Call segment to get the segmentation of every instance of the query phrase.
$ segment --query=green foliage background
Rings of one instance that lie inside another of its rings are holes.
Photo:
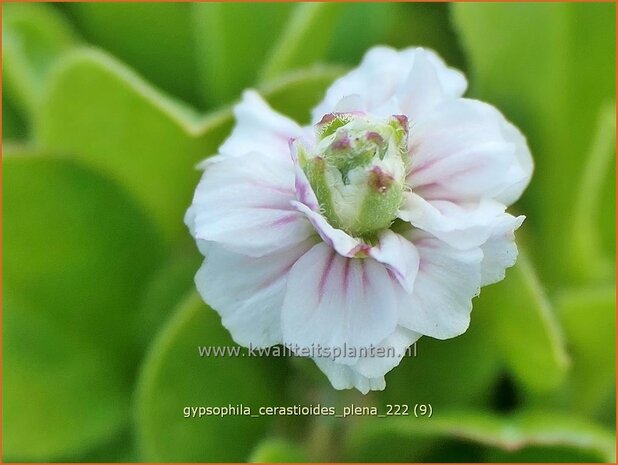
[[[2,440],[4,461],[535,461],[615,461],[615,4],[325,4],[141,4],[3,4],[3,307]],[[529,216],[518,235],[522,257],[503,282],[485,289],[475,303],[470,331],[458,338],[444,342],[423,338],[418,345],[418,358],[408,358],[387,376],[387,390],[369,395],[335,391],[307,359],[200,359],[196,345],[232,344],[217,315],[196,297],[191,279],[201,260],[181,220],[199,176],[194,164],[214,152],[233,126],[231,107],[245,87],[256,87],[277,109],[306,123],[311,108],[335,77],[358,63],[366,49],[377,44],[428,46],[468,74],[470,95],[495,104],[527,134],[537,167],[531,186],[514,209]],[[184,419],[183,406],[242,404],[250,406],[312,404],[330,405],[432,404],[433,418],[243,417]]]

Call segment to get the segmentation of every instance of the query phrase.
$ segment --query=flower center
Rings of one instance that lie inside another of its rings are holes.
[[[393,116],[389,118],[375,118],[364,114],[350,113],[329,113],[315,127],[317,142],[312,150],[298,146],[299,161],[316,195],[322,212],[332,226],[343,230],[351,235],[369,240],[378,232],[389,227],[395,218],[402,202],[407,159],[408,120],[405,116]]]

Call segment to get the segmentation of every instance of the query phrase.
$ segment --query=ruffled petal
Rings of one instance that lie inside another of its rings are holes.
[[[518,254],[517,246],[515,242],[514,231],[520,227],[525,218],[524,216],[514,217],[507,214],[497,223],[489,239],[481,247],[483,254],[483,259],[481,265],[481,285],[483,286],[495,283],[501,281],[505,276],[505,270],[515,264]]]
[[[244,92],[241,102],[234,107],[234,113],[236,120],[236,124],[230,136],[219,149],[220,154],[233,157],[242,156],[255,152],[259,152],[268,158],[281,158],[291,163],[288,146],[291,139],[301,136],[303,132],[301,127],[297,123],[273,110],[256,91],[249,90]]]
[[[406,238],[387,229],[380,235],[378,243],[369,250],[369,256],[386,265],[388,269],[392,271],[400,284],[406,291],[412,292],[414,282],[419,266],[419,255],[415,246]]]
[[[399,325],[396,330],[392,335],[388,337],[377,346],[378,350],[382,350],[385,356],[365,357],[360,357],[358,361],[353,367],[360,375],[370,378],[375,378],[383,376],[398,365],[406,354],[407,349],[421,337],[421,334],[410,330]]]
[[[505,206],[496,201],[483,199],[477,204],[460,205],[447,201],[427,201],[413,191],[404,195],[405,200],[399,212],[399,218],[409,222],[414,226],[431,234],[458,249],[467,249],[479,246],[486,242],[492,233],[496,224],[504,216]]]
[[[318,367],[325,373],[333,387],[338,390],[355,388],[365,395],[370,391],[382,391],[386,386],[384,376],[373,378],[369,378],[362,375],[353,368],[347,365],[338,364],[331,360],[326,358],[315,358],[314,360]]]
[[[344,231],[340,229],[335,228],[330,225],[323,215],[311,209],[303,203],[292,201],[292,205],[300,212],[305,215],[322,239],[339,254],[345,257],[354,257],[358,255],[365,255],[370,247],[358,239],[351,236]]]
[[[388,47],[378,46],[368,51],[358,67],[335,81],[327,91],[325,99],[312,110],[313,123],[317,123],[324,115],[335,111],[344,104],[347,111],[363,111],[378,116],[389,116],[395,114],[416,114],[417,109],[428,108],[438,103],[444,98],[455,98],[462,95],[467,85],[466,81],[462,73],[446,66],[442,60],[432,51],[420,48],[410,48],[400,51]],[[354,100],[346,97],[355,95]]]
[[[334,388],[339,390],[355,388],[364,394],[374,390],[383,390],[386,386],[384,375],[397,366],[405,355],[408,348],[421,337],[421,335],[399,326],[393,334],[375,347],[375,354],[383,352],[384,356],[367,357],[360,357],[355,365],[340,364],[335,358],[313,358],[317,365],[327,376]]]
[[[197,240],[205,240],[218,242],[233,252],[259,257],[300,243],[314,233],[313,228],[302,213],[298,212],[290,203],[295,197],[293,165],[291,161],[270,159],[257,151],[246,155],[240,161],[237,157],[217,156],[207,167],[195,193],[192,206],[186,216],[192,233]]]
[[[402,303],[399,324],[413,331],[439,339],[451,338],[461,334],[468,328],[472,306],[471,300],[479,293],[481,282],[481,263],[483,255],[480,249],[458,250],[437,239],[418,231],[410,232],[410,238],[420,252],[420,264],[412,295],[399,295]]]
[[[343,257],[325,243],[319,243],[300,258],[292,268],[289,275],[282,313],[282,329],[285,343],[301,347],[310,347],[314,344],[326,348],[330,348],[346,346],[359,348],[377,344],[395,331],[398,316],[396,291],[400,286],[384,266],[371,258],[353,259]]]
[[[529,182],[532,172],[532,159],[525,140],[516,128],[505,120],[504,116],[492,106],[475,100],[459,99],[447,102],[417,120],[411,127],[409,139],[410,167],[407,182],[414,192],[428,200],[448,200],[454,202],[477,201],[483,197],[496,199],[508,205],[519,197]]]
[[[221,315],[223,324],[230,332],[235,342],[243,346],[266,347],[282,342],[281,325],[281,310],[289,271],[295,262],[314,245],[314,241],[309,240],[299,244],[295,247],[262,258],[253,258],[230,252],[216,243],[209,242],[206,248],[207,255],[195,278],[197,288],[203,299]]]

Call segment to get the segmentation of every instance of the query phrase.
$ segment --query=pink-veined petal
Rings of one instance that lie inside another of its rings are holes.
[[[217,156],[213,163],[208,164],[195,193],[192,206],[186,216],[193,234],[197,240],[216,241],[232,251],[252,256],[262,256],[301,242],[314,233],[313,228],[302,213],[298,212],[289,202],[295,198],[293,165],[290,161],[270,159],[257,151],[241,158]]]
[[[409,222],[414,226],[428,232],[452,246],[459,249],[467,249],[479,246],[487,241],[491,234],[497,221],[504,215],[505,206],[495,200],[483,199],[477,204],[465,205],[458,205],[448,201],[427,201],[413,191],[405,194],[405,200],[399,212],[399,218]]]
[[[300,212],[306,216],[322,239],[339,254],[345,257],[353,257],[359,254],[366,254],[370,247],[358,239],[351,236],[342,230],[332,227],[324,217],[319,213],[311,209],[306,205],[300,202],[292,201],[292,205]]]
[[[413,231],[409,236],[419,251],[420,264],[412,295],[400,293],[401,310],[399,324],[413,331],[439,339],[451,338],[461,334],[468,328],[472,306],[471,300],[479,293],[481,282],[481,263],[483,255],[480,249],[458,250],[437,239],[419,231]]]
[[[373,258],[387,266],[393,273],[401,285],[406,291],[411,292],[413,288],[414,282],[419,266],[419,255],[415,246],[406,238],[389,230],[385,230],[379,237],[378,244],[370,248],[369,255]]]
[[[240,345],[262,347],[274,345],[282,342],[281,325],[281,310],[289,271],[297,260],[314,245],[315,241],[309,240],[287,249],[262,258],[254,258],[230,252],[218,244],[209,242],[206,248],[207,255],[195,278],[197,288],[204,300],[221,315],[222,323],[230,332],[234,340]]]
[[[284,341],[289,344],[307,347],[318,344],[322,347],[366,347],[377,344],[393,333],[397,325],[397,291],[400,286],[384,266],[371,258],[359,259],[343,257],[324,242],[316,245],[298,260],[290,271],[283,305],[282,322]]]
[[[490,105],[475,100],[459,99],[449,101],[423,116],[411,125],[409,141],[410,167],[407,182],[414,192],[428,200],[445,200],[459,202],[477,201],[481,198],[494,198],[508,205],[517,199],[530,180],[532,172],[532,159],[524,138],[515,127],[508,123],[502,114]]]

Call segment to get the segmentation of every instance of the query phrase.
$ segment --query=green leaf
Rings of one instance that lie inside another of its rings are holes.
[[[272,50],[261,70],[260,77],[261,82],[267,82],[286,71],[312,64],[320,59],[324,55],[334,31],[336,21],[342,8],[341,4],[322,2],[314,2],[312,3],[299,3],[295,5],[294,10],[276,45]]]
[[[192,5],[180,3],[121,3],[117,2],[101,3],[92,3],[79,2],[65,4],[78,29],[89,42],[106,50],[128,64],[150,82],[173,95],[190,103],[196,107],[199,103],[199,97],[196,58],[196,48],[192,28]]]
[[[22,116],[13,103],[11,98],[7,95],[6,91],[3,91],[2,96],[2,137],[5,142],[8,140],[19,141],[26,139],[28,130],[25,122]]]
[[[68,154],[117,180],[133,194],[152,216],[168,239],[173,239],[186,231],[182,221],[184,211],[190,200],[199,175],[193,165],[216,147],[204,144],[203,134],[212,128],[196,123],[197,118],[175,104],[110,56],[92,49],[80,49],[68,55],[58,66],[43,100],[36,126],[37,141],[45,149]],[[212,124],[217,128],[225,121],[216,119]]]
[[[207,3],[192,4],[198,67],[202,97],[209,106],[214,106],[231,101],[245,88],[252,86],[269,51],[283,29],[293,5],[284,3]]]
[[[488,349],[493,339],[488,337],[485,325],[475,319],[473,313],[473,321],[468,331],[459,337],[448,340],[438,340],[427,337],[421,338],[416,344],[416,355],[407,357],[386,376],[387,389],[378,395],[383,404],[422,403],[429,403],[445,407],[449,407],[482,403],[487,397],[488,392],[498,375],[498,357]],[[455,391],[452,386],[458,386]]]
[[[556,307],[568,341],[570,353],[573,360],[573,365],[569,375],[567,388],[569,403],[582,412],[590,414],[598,413],[599,409],[615,390],[616,346],[616,316],[615,285],[599,287],[567,290],[560,293],[556,300]]]
[[[386,411],[389,405],[401,405],[430,404],[437,409],[478,406],[483,409],[491,399],[491,391],[499,375],[498,355],[491,350],[492,341],[483,323],[473,318],[470,329],[461,336],[445,341],[424,337],[417,342],[416,355],[404,358],[399,365],[386,375],[386,390],[376,394],[377,402],[382,412]],[[359,461],[384,461],[401,462],[418,460],[426,450],[431,449],[433,442],[431,438],[424,438],[405,448],[401,448],[399,437],[384,435],[372,442],[355,448],[347,453],[346,460]],[[367,422],[382,421],[371,417]]]
[[[616,126],[616,112],[615,103],[608,103],[603,106],[598,119],[596,135],[592,141],[578,188],[578,194],[574,204],[571,227],[573,253],[572,251],[573,268],[578,274],[581,280],[601,278],[615,274],[615,254],[610,254],[603,250],[602,237],[600,233],[601,225],[605,224],[615,230],[615,220],[609,223],[603,222],[604,218],[612,215],[604,215],[603,204],[604,185],[609,181],[609,174],[614,177],[615,170],[611,170],[612,160],[615,164]]]
[[[461,3],[453,6],[455,20],[470,64],[473,95],[495,104],[524,131],[529,140],[536,165],[533,181],[522,201],[532,225],[538,233],[534,237],[542,273],[554,284],[577,273],[570,258],[572,249],[570,229],[571,214],[578,190],[573,188],[573,183],[587,162],[585,155],[595,131],[600,104],[615,99],[615,4],[553,3],[505,3],[499,4]]]
[[[293,71],[269,82],[260,88],[261,93],[266,97],[270,105],[276,110],[288,116],[302,124],[308,124],[310,120],[310,110],[324,98],[325,91],[334,80],[345,72],[345,67],[316,65],[306,69]]]
[[[327,54],[327,59],[340,63],[357,66],[365,52],[374,45],[385,43],[390,44],[387,40],[390,35],[395,17],[399,10],[396,4],[388,2],[380,3],[365,2],[359,3],[352,2],[343,4],[344,11],[339,15]]]
[[[586,453],[589,460],[615,462],[615,442],[613,434],[594,424],[571,415],[542,412],[523,411],[509,416],[498,416],[486,413],[463,411],[439,411],[437,405],[432,418],[393,417],[359,423],[356,429],[352,431],[347,446],[347,451],[362,446],[368,449],[379,437],[390,436],[399,439],[400,447],[413,445],[415,441],[424,438],[454,439],[459,441],[468,442],[511,453],[544,446],[551,455],[547,457],[551,462],[566,450],[573,454]],[[540,456],[536,456],[531,461],[538,461]]]
[[[307,462],[307,454],[299,445],[280,438],[268,438],[259,443],[256,448],[251,454],[248,460],[251,463],[300,463]]]
[[[199,357],[198,346],[234,346],[227,331],[221,324],[218,315],[204,304],[196,294],[191,294],[177,309],[150,349],[141,373],[136,396],[136,423],[139,446],[145,461],[219,461],[243,461],[261,436],[265,435],[273,417],[252,417],[247,415],[184,417],[183,412],[186,407],[249,407],[255,414],[259,406],[280,405],[282,393],[282,365],[275,360],[244,357]]]
[[[131,374],[137,360],[131,316],[141,287],[160,258],[162,247],[151,223],[121,189],[106,179],[69,160],[23,152],[3,155],[3,272],[3,454],[15,460],[46,461],[83,452],[110,438],[128,419]]]
[[[4,5],[2,18],[2,39],[3,47],[2,58],[4,73],[4,82],[6,89],[14,98],[23,113],[31,113],[35,110],[38,103],[44,82],[50,68],[61,55],[72,47],[76,39],[70,27],[60,13],[51,6],[43,3],[34,4],[14,3],[8,3]]]
[[[145,82],[131,71],[111,57],[95,49],[80,49],[68,55],[58,66],[43,101],[36,127],[37,142],[44,148],[68,154],[115,179],[129,191],[150,214],[168,239],[175,240],[187,234],[182,218],[190,201],[200,173],[194,168],[197,162],[215,153],[218,146],[229,133],[233,120],[232,108],[226,108],[201,118],[189,109],[180,106]],[[339,69],[322,68],[307,72],[299,71],[295,76],[283,77],[263,91],[266,98],[284,102],[278,108],[292,114],[309,114],[307,98],[321,93],[338,73]]]
[[[144,348],[150,344],[153,338],[160,330],[162,326],[169,318],[176,304],[194,288],[194,277],[203,259],[196,249],[195,244],[191,243],[187,246],[175,249],[160,269],[155,272],[153,277],[145,287],[136,311],[136,333]]]
[[[553,309],[533,266],[525,253],[521,249],[517,264],[507,271],[504,281],[482,289],[480,297],[474,302],[472,325],[475,312],[486,318],[488,323],[485,330],[490,333],[501,358],[519,382],[533,392],[543,392],[557,387],[562,381],[569,366],[569,362],[562,334]]]

